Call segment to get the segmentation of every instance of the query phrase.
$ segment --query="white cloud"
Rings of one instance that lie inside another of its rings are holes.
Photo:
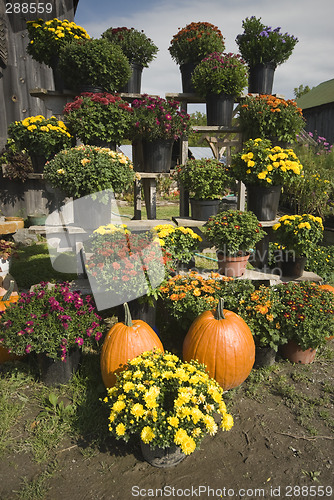
[[[207,21],[219,27],[225,38],[227,51],[237,52],[236,37],[242,30],[241,24],[243,19],[252,15],[262,18],[263,22],[274,27],[281,26],[283,32],[287,31],[299,38],[299,42],[289,60],[276,69],[273,92],[283,95],[287,98],[293,98],[293,89],[301,84],[315,86],[323,81],[334,78],[333,59],[334,32],[332,26],[332,0],[294,0],[282,0],[278,3],[273,0],[209,0],[173,0],[140,1],[141,9],[133,11],[128,2],[118,3],[116,9],[114,3],[109,1],[91,2],[91,0],[80,0],[75,21],[85,27],[91,36],[99,37],[103,31],[110,27],[125,26],[143,29],[159,48],[156,60],[143,73],[142,92],[164,96],[166,92],[181,92],[181,81],[178,66],[172,61],[168,49],[171,38],[181,28],[193,21]]]

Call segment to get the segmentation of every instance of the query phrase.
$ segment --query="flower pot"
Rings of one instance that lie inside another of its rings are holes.
[[[104,88],[99,86],[87,83],[85,84],[81,84],[77,89],[79,93],[101,93],[105,91]]]
[[[152,447],[148,444],[146,444],[141,440],[141,448],[142,454],[144,459],[153,466],[161,468],[166,468],[174,466],[181,462],[186,456],[181,450],[178,446],[174,445],[166,448]]]
[[[177,273],[178,273],[182,271],[188,271],[194,268],[195,268],[195,257],[192,257],[189,261],[185,262],[177,259],[176,264],[176,269]]]
[[[27,215],[29,227],[30,226],[40,226],[45,225],[46,220],[47,216],[46,214],[40,214],[38,215]]]
[[[191,62],[180,65],[181,78],[182,86],[182,92],[185,93],[195,93],[195,90],[191,79],[192,77],[193,72],[197,65],[196,63]]]
[[[228,277],[241,277],[245,272],[248,260],[249,260],[249,254],[238,256],[233,257],[224,255],[222,252],[218,251],[217,254],[219,270],[219,273]]]
[[[229,95],[225,94],[209,94],[206,98],[206,104],[207,126],[218,126],[231,127],[232,123],[233,110],[234,102],[234,96]]]
[[[97,147],[104,148],[108,148],[114,151],[116,151],[116,149],[117,147],[115,142],[105,141],[97,138],[95,139],[90,139],[87,141],[85,141],[85,145],[95,146]]]
[[[127,83],[121,90],[121,92],[128,93],[140,94],[141,92],[141,82],[143,67],[142,65],[132,62],[130,63],[131,69],[131,75]]]
[[[255,214],[260,221],[267,221],[274,220],[276,217],[278,209],[281,192],[281,185],[275,186],[247,185],[247,208]]]
[[[301,277],[304,271],[305,265],[308,258],[304,256],[298,257],[289,252],[281,252],[282,260],[280,264],[282,275],[286,277],[292,277],[296,278]]]
[[[273,83],[276,66],[275,64],[268,63],[266,64],[258,64],[253,67],[249,67],[248,93],[268,94],[272,94]]]
[[[156,300],[152,299],[153,302],[151,306],[147,300],[142,301],[139,299],[129,300],[128,304],[131,316],[133,320],[139,319],[145,322],[154,329],[156,325]],[[117,307],[117,314],[119,323],[125,321],[125,313],[123,304]]]
[[[256,346],[255,351],[255,361],[254,366],[259,367],[271,366],[275,363],[276,359],[276,351],[273,349],[269,347],[260,347]]]
[[[207,221],[211,215],[218,215],[221,200],[217,199],[213,200],[199,200],[191,198],[190,200],[191,208],[191,215],[192,219],[197,220],[202,220]]]
[[[38,365],[40,370],[40,378],[43,383],[48,386],[55,386],[69,383],[73,374],[78,370],[81,354],[81,352],[77,347],[68,351],[66,356],[66,360],[62,361],[59,359],[53,359],[42,353],[37,354]]]
[[[283,357],[293,363],[308,364],[312,363],[314,361],[316,354],[316,349],[310,348],[306,350],[302,350],[302,349],[298,344],[291,340],[289,340],[288,343],[281,346],[280,351]]]
[[[5,277],[8,273],[9,275],[10,263],[10,259],[6,259],[0,258],[0,275],[1,277]]]
[[[43,173],[44,169],[44,166],[47,160],[45,156],[39,155],[33,154],[35,153],[30,153],[30,156],[34,172],[37,173]]]
[[[174,140],[170,139],[159,139],[151,141],[142,140],[143,164],[143,172],[150,172],[165,173],[170,171],[172,158],[172,151]]]

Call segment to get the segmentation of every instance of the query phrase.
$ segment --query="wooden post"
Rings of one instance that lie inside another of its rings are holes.
[[[143,185],[147,215],[147,219],[156,219],[156,178],[144,178],[143,181]]]

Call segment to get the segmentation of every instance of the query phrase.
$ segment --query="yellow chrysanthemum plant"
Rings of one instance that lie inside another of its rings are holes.
[[[31,155],[33,154],[42,156],[48,159],[63,149],[70,147],[72,139],[72,136],[63,121],[57,119],[56,117],[46,118],[41,115],[27,117],[20,121],[16,121],[11,123],[8,128],[8,137],[13,140],[18,149],[27,151]]]
[[[104,402],[110,410],[109,417],[109,430],[116,439],[122,439],[127,442],[132,435],[136,436],[144,443],[154,447],[165,448],[177,445],[186,456],[193,453],[207,434],[214,435],[220,430],[230,430],[233,426],[233,417],[227,412],[223,397],[223,390],[215,380],[210,378],[204,366],[195,361],[184,363],[175,355],[155,350],[146,352],[130,361],[125,370],[118,375],[116,385],[108,390],[108,395],[104,398]],[[216,423],[216,415],[220,415],[220,424]]]
[[[152,230],[156,232],[159,239],[159,243],[163,250],[170,254],[172,259],[184,262],[189,262],[198,248],[199,243],[202,241],[202,238],[190,228],[188,228],[181,226],[174,226],[171,224],[162,224],[154,227]]]
[[[278,146],[272,147],[271,141],[267,139],[255,138],[257,139],[251,139],[246,142],[242,151],[233,156],[230,172],[232,177],[243,182],[247,185],[276,186],[281,185],[283,186],[288,184],[290,180],[302,174],[303,168],[295,152],[291,149],[284,149]]]
[[[56,18],[46,21],[39,19],[31,21],[27,21],[27,28],[30,41],[26,51],[37,61],[40,63],[44,63],[51,67],[55,66],[62,47],[67,43],[77,40],[90,38],[86,30],[75,23],[71,22],[66,19],[62,20]]]
[[[324,227],[322,219],[311,214],[303,214],[301,215],[285,215],[280,218],[277,224],[273,225],[273,237],[279,249],[294,252],[297,257],[308,256],[310,252],[314,251],[317,245],[323,236]]]

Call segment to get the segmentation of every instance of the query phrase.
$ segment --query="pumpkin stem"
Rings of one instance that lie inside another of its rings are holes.
[[[11,280],[10,281],[9,287],[6,293],[1,297],[0,296],[0,300],[4,302],[5,301],[9,300],[9,299],[11,295],[14,290],[14,282],[15,281]]]
[[[218,305],[216,309],[215,316],[214,316],[216,320],[226,319],[224,315],[224,299],[220,297],[219,300]]]
[[[125,317],[124,324],[128,327],[132,327],[133,325],[130,310],[127,302],[126,301],[123,305],[124,307],[125,313]]]

